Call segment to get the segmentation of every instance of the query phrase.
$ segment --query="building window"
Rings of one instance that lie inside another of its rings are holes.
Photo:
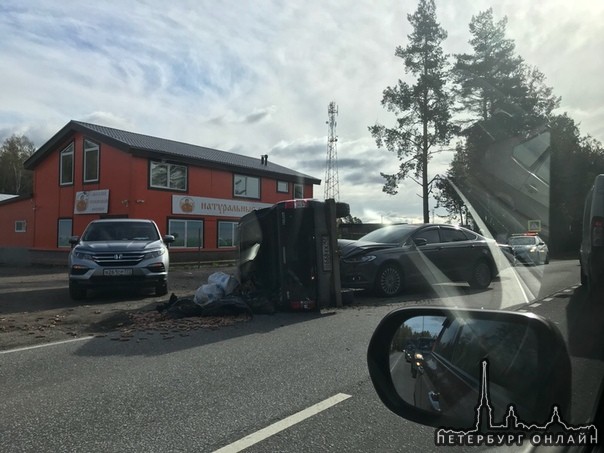
[[[277,192],[284,193],[289,193],[289,183],[286,181],[277,181]]]
[[[72,142],[71,144],[61,151],[60,156],[60,185],[69,185],[73,184],[74,153],[74,146]]]
[[[238,197],[242,197],[260,199],[260,178],[234,174],[234,195]]]
[[[237,222],[218,221],[218,248],[227,247],[234,247],[236,244]]]
[[[84,142],[84,176],[83,181],[84,183],[97,182],[99,181],[99,145],[89,140],[85,139]]]
[[[304,198],[304,192],[303,188],[304,188],[302,184],[294,184],[294,193],[293,198]]]
[[[70,247],[69,239],[72,235],[72,219],[58,219],[58,247]]]
[[[187,166],[174,164],[151,161],[150,166],[150,187],[173,190],[186,191],[187,185]]]
[[[203,221],[197,220],[189,220],[171,219],[169,222],[169,234],[174,235],[175,240],[170,247],[197,248],[203,247]]]
[[[15,221],[15,232],[19,233],[23,233],[26,232],[26,221],[24,220],[17,220],[19,221]]]

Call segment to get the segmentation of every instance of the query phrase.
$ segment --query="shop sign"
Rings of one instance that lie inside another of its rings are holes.
[[[172,213],[176,214],[227,217],[239,218],[248,213],[254,210],[265,208],[272,206],[271,204],[255,202],[248,202],[236,200],[177,195],[173,195],[172,200]]]
[[[76,192],[74,210],[74,214],[106,214],[108,210],[109,192],[108,188],[103,190],[97,190]]]

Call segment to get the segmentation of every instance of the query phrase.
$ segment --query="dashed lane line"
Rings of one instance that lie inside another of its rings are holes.
[[[237,453],[288,428],[309,418],[351,397],[351,395],[340,393],[331,397],[305,409],[256,432],[244,437],[241,439],[217,450],[213,453]]]
[[[94,338],[94,336],[88,336],[84,337],[66,340],[54,342],[35,345],[7,350],[0,350],[0,354],[6,354],[25,351],[35,349],[53,346],[69,343],[81,341],[85,341]]]

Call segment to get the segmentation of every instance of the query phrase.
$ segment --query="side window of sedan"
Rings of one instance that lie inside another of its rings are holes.
[[[468,240],[465,234],[460,230],[453,228],[441,227],[440,233],[441,239],[442,237],[442,242],[449,242],[466,241]]]
[[[441,242],[438,229],[436,228],[425,229],[420,231],[413,236],[413,240],[415,241],[418,239],[425,239],[427,244],[437,243]]]

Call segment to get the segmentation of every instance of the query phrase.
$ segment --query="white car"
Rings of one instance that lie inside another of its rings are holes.
[[[69,239],[73,247],[69,255],[69,289],[71,298],[75,300],[85,299],[88,289],[107,287],[111,288],[128,287],[153,287],[157,296],[167,294],[167,280],[169,264],[169,253],[166,245],[174,240],[174,236],[170,235],[161,236],[158,227],[152,220],[140,219],[103,219],[93,221],[89,224],[81,237],[75,236]]]
[[[532,264],[536,265],[549,263],[549,250],[546,244],[537,234],[526,234],[512,235],[509,239],[509,243],[512,247],[515,256],[518,261],[527,264]]]

